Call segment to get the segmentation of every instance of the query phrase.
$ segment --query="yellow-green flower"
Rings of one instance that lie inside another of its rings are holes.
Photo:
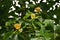
[[[22,29],[18,29],[19,33],[20,32],[24,31]]]
[[[31,19],[35,19],[36,17],[36,15],[35,14],[31,14]]]

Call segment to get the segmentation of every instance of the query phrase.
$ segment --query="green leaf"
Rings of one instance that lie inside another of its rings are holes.
[[[3,36],[3,40],[9,40],[7,39],[12,38],[13,35],[13,31],[5,33],[4,38]]]
[[[28,12],[23,18],[23,19],[27,19],[30,15]]]
[[[34,28],[35,30],[37,28],[33,22],[32,25]]]
[[[17,34],[14,36],[14,40],[18,40],[18,35]]]

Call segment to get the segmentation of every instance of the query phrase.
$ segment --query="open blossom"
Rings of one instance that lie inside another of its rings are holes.
[[[43,10],[39,7],[37,7],[34,9],[35,12],[39,12]]]
[[[31,19],[35,19],[36,17],[36,15],[35,14],[31,14]]]
[[[21,24],[17,23],[15,24],[14,25],[15,29],[17,29],[17,30],[21,28]]]

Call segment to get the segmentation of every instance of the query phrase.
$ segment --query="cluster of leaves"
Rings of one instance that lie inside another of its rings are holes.
[[[60,40],[60,35],[59,37],[60,33],[60,28],[59,30],[60,26],[59,22],[60,18],[59,14],[60,12],[59,13],[60,9],[60,8],[53,11],[52,9],[50,12],[46,12],[47,10],[57,2],[59,2],[59,0],[58,1],[56,0],[55,2],[47,0],[48,3],[49,1],[49,5],[48,5],[45,3],[44,3],[41,1],[42,2],[36,5],[34,5],[30,2],[28,1],[30,0],[21,0],[23,1],[19,0],[19,4],[21,4],[22,8],[20,8],[16,6],[15,7],[15,3],[14,5],[12,4],[12,0],[1,0],[0,3],[0,19],[1,17],[0,24],[0,40]],[[35,13],[34,10],[37,6],[38,8],[38,6],[42,8],[43,11],[38,13]],[[15,25],[16,23],[21,24],[21,28],[18,28],[21,30],[17,30],[14,26],[14,23]],[[16,8],[16,10],[9,13],[8,14],[9,10],[9,9],[12,5]],[[29,4],[30,8],[25,8],[25,1],[27,1],[31,4]],[[18,12],[18,13],[22,12],[22,13],[21,17],[15,15],[14,12]],[[57,18],[56,19],[52,18],[54,14],[54,12],[57,16]],[[9,15],[13,15],[15,17],[10,19],[8,17]],[[31,14],[35,14],[33,15],[31,17]],[[56,14],[56,13],[57,13],[58,14]],[[20,19],[19,20],[19,18],[20,18]]]

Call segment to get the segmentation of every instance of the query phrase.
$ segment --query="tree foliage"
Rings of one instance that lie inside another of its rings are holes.
[[[45,0],[41,0],[39,3],[38,0],[32,0],[34,1],[28,0],[0,0],[0,40],[60,40],[60,28],[59,30],[60,26],[60,6],[59,2],[60,4],[59,0],[54,0],[56,1],[52,0],[46,0],[46,2],[43,1]]]

